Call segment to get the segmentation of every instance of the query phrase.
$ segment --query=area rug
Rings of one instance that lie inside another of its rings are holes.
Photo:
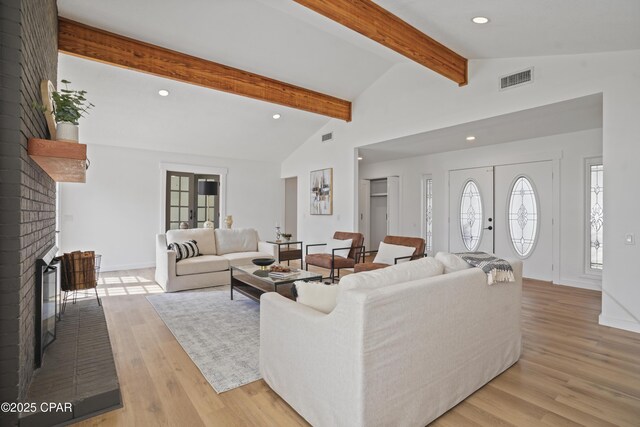
[[[225,286],[200,290],[152,295],[147,298],[185,351],[217,393],[221,393],[260,379],[259,366],[259,304],[234,292],[234,300],[230,300],[229,286]]]

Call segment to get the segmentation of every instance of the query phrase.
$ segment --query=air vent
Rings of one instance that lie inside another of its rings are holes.
[[[323,143],[326,142],[331,141],[333,138],[333,134],[331,131],[330,133],[324,134],[322,135],[321,139]]]
[[[502,90],[518,86],[529,83],[533,82],[533,66],[532,68],[508,75],[500,78],[500,89]]]

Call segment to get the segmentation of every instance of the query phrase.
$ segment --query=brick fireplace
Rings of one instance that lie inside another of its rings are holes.
[[[14,402],[24,397],[34,372],[36,260],[55,245],[55,221],[56,187],[54,181],[35,164],[27,154],[27,140],[31,137],[48,138],[48,131],[43,115],[32,108],[33,101],[40,102],[39,86],[42,78],[57,82],[57,9],[55,0],[0,0],[0,13],[2,17],[0,58],[2,75],[0,81],[0,258],[0,402]],[[18,421],[18,414],[0,414],[0,425],[15,425]]]

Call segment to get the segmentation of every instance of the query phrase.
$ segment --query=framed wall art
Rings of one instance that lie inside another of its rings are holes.
[[[320,170],[312,171],[310,174],[310,215],[332,215],[333,211],[333,168],[327,168]]]

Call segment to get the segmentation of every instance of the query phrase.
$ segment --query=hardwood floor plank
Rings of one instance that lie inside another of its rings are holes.
[[[520,361],[434,422],[434,426],[608,426],[640,426],[640,335],[599,325],[600,292],[555,285],[526,279],[524,283],[522,311],[523,351]],[[106,294],[103,300],[123,396],[124,407],[78,423],[83,426],[184,425],[229,426],[308,426],[302,418],[261,380],[221,394],[214,391],[145,298],[149,293],[162,291],[153,280],[153,269],[103,273],[100,291]]]

